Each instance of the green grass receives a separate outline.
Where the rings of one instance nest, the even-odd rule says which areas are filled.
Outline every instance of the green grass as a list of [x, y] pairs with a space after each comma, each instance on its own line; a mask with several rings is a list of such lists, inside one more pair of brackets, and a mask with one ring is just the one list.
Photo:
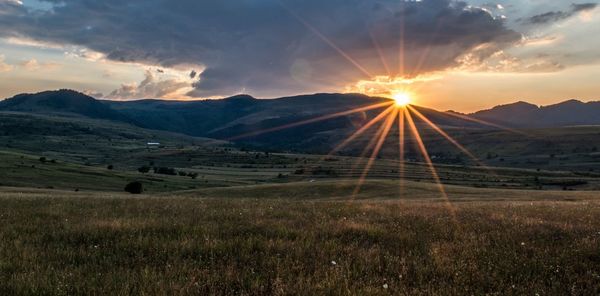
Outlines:
[[0, 186], [39, 188], [87, 191], [123, 191], [126, 184], [132, 181], [139, 181], [143, 183], [145, 190], [149, 193], [190, 189], [215, 186], [224, 186], [224, 182], [217, 180], [192, 179], [189, 177], [160, 175], [156, 174], [143, 174], [135, 171], [111, 170], [104, 167], [87, 166], [48, 159], [43, 163], [39, 157], [27, 154], [0, 151]]
[[[359, 193], [353, 194], [365, 160], [340, 156], [327, 158], [317, 155], [241, 151], [218, 142], [93, 120], [1, 113], [0, 142], [4, 143], [0, 159], [0, 295], [124, 295], [128, 294], [265, 295], [398, 295], [466, 294], [477, 295], [600, 295], [600, 177], [593, 139], [599, 135], [596, 128], [576, 128], [561, 143], [565, 130], [535, 130], [535, 141], [496, 131], [481, 132], [478, 138], [464, 130], [461, 140], [477, 154], [497, 153], [487, 161], [499, 166], [521, 166], [526, 168], [491, 168], [435, 164], [450, 201], [443, 199], [426, 165], [415, 161], [405, 163], [405, 188], [400, 192], [398, 162], [393, 159], [377, 159]], [[151, 164], [199, 174], [197, 178], [137, 173], [137, 167]], [[146, 194], [135, 196], [122, 193], [125, 184], [136, 179], [144, 184]], [[455, 155], [448, 147], [429, 139], [432, 155], [450, 159]], [[144, 145], [148, 139], [166, 144], [162, 149], [149, 149]], [[38, 160], [42, 156], [56, 162]]]
[[[412, 199], [367, 199], [378, 195], [375, 191], [366, 192], [362, 200], [284, 198], [264, 188], [247, 188], [250, 194], [242, 199], [224, 189], [213, 197], [196, 198], [209, 193], [201, 191], [133, 198], [115, 193], [85, 193], [9, 188], [0, 192], [0, 295], [134, 294], [265, 295], [382, 295], [393, 294], [422, 295], [440, 294], [557, 295], [595, 295], [600, 291], [600, 203], [596, 196], [575, 192], [550, 192], [574, 201], [547, 201], [542, 194], [532, 196], [528, 191], [497, 191], [493, 199], [484, 189], [451, 188], [453, 210], [440, 200], [419, 198], [433, 189], [416, 183], [407, 190]], [[263, 192], [262, 198], [253, 198], [253, 192]], [[372, 189], [382, 185], [374, 184], [366, 187]], [[468, 198], [458, 199], [470, 193]]]
[[[212, 187], [245, 186], [259, 184], [300, 183], [313, 181], [322, 182], [340, 182], [345, 185], [346, 180], [355, 180], [360, 176], [364, 162], [356, 158], [346, 157], [336, 157], [334, 161], [323, 161], [321, 156], [289, 154], [275, 154], [249, 153], [232, 150], [218, 150], [210, 152], [185, 149], [166, 149], [129, 155], [128, 165], [123, 162], [114, 163], [114, 170], [108, 170], [106, 165], [84, 165], [46, 156], [48, 161], [44, 162], [39, 161], [41, 154], [36, 155], [22, 152], [0, 151], [0, 186], [47, 188], [74, 190], [121, 191], [129, 181], [142, 181], [147, 193], [154, 193]], [[600, 177], [575, 174], [571, 172], [526, 170], [522, 169], [496, 168], [488, 169], [477, 167], [438, 165], [437, 169], [443, 183], [464, 186], [509, 189], [562, 189], [561, 184], [576, 181], [582, 184], [567, 188], [587, 191], [600, 189]], [[368, 179], [389, 181], [389, 187], [397, 186], [399, 175], [397, 161], [381, 159], [375, 162], [368, 175]], [[179, 171], [198, 173], [197, 180], [187, 177], [137, 173], [135, 164], [148, 164], [153, 158], [156, 166], [165, 166], [174, 167]], [[415, 182], [432, 182], [431, 173], [426, 165], [419, 163], [407, 163], [404, 175], [408, 180]], [[332, 174], [318, 172], [331, 170]], [[300, 168], [304, 173], [295, 174]], [[211, 163], [206, 163], [205, 159], [212, 159]]]

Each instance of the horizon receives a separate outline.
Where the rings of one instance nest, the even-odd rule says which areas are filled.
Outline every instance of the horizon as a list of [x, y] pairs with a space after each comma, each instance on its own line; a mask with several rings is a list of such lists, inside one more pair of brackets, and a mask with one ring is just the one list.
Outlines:
[[119, 100], [160, 99], [192, 100], [230, 97], [237, 93], [248, 93], [261, 98], [277, 98], [309, 93], [361, 93], [373, 96], [393, 97], [397, 92], [409, 92], [414, 102], [437, 109], [469, 112], [521, 100], [543, 106], [574, 98], [584, 101], [597, 101], [598, 86], [594, 78], [600, 76], [600, 60], [595, 49], [600, 45], [600, 41], [586, 37], [600, 34], [597, 1], [558, 3], [551, 1], [524, 3], [513, 0], [501, 0], [494, 3], [483, 0], [456, 1], [448, 0], [357, 2], [355, 6], [343, 1], [283, 1], [269, 0], [258, 3], [201, 3], [182, 1], [176, 8], [161, 2], [132, 1], [126, 8], [116, 5], [92, 5], [84, 1], [0, 0], [0, 97], [8, 97], [12, 94], [67, 87], [97, 97]]
[[0, 251], [0, 295], [446, 295], [596, 295], [600, 290], [600, 52], [600, 0], [557, 1], [539, 0], [0, 0]]
[[[183, 100], [179, 99], [151, 98], [146, 98], [122, 100], [111, 98], [96, 97], [92, 94], [87, 94], [78, 90], [65, 88], [61, 88], [59, 89], [50, 89], [37, 92], [24, 92], [15, 94], [8, 97], [0, 98], [0, 102], [15, 97], [15, 96], [27, 94], [32, 95], [43, 92], [52, 92], [64, 90], [75, 91], [101, 101], [130, 102], [149, 100], [181, 102], [195, 102], [211, 100], [222, 100], [240, 96], [248, 96], [258, 100], [273, 100], [290, 98], [304, 96], [310, 96], [322, 94], [359, 95], [365, 95], [374, 98], [381, 98], [393, 100], [395, 99], [390, 97], [375, 96], [362, 93], [332, 93], [323, 92], [299, 94], [294, 94], [286, 96], [278, 97], [261, 98], [247, 93], [240, 93], [225, 97], [219, 98], [208, 98], [204, 99], [200, 98]], [[577, 101], [585, 104], [590, 103], [600, 102], [600, 100], [584, 100], [576, 98], [569, 98], [546, 104], [539, 104], [523, 99], [517, 99], [495, 105], [485, 106], [480, 109], [469, 110], [443, 109], [437, 108], [419, 103], [418, 101], [414, 102], [411, 100], [410, 105], [433, 109], [442, 112], [457, 112], [465, 114], [474, 113], [479, 111], [483, 111], [499, 107], [521, 103], [525, 103], [534, 105], [540, 108], [561, 104], [570, 101]]]

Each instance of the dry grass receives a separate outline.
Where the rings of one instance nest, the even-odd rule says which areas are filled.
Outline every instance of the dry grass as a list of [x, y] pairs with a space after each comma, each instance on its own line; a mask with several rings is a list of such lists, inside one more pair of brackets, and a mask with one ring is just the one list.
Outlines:
[[129, 198], [123, 195], [105, 193], [87, 197], [74, 193], [32, 191], [22, 194], [15, 189], [0, 193], [0, 295], [133, 294], [301, 295], [470, 294], [475, 295], [490, 294], [591, 295], [600, 293], [600, 204], [597, 200], [566, 201], [471, 201], [455, 203], [457, 214], [453, 217], [443, 203], [428, 201], [408, 201], [378, 200], [344, 201], [234, 198], [230, 199], [161, 197]]

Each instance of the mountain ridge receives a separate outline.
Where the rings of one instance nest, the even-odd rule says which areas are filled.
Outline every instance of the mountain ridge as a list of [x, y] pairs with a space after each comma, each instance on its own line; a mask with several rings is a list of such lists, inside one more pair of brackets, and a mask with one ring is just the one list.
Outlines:
[[475, 118], [513, 127], [528, 128], [559, 127], [578, 125], [596, 125], [600, 124], [600, 101], [583, 102], [579, 100], [571, 99], [554, 104], [538, 106], [524, 101], [519, 101], [514, 103], [496, 106], [492, 108], [471, 113], [467, 115]]
[[[151, 99], [131, 101], [122, 101], [100, 100], [72, 90], [63, 89], [32, 94], [22, 94], [0, 101], [0, 111], [6, 111], [83, 116], [93, 118], [122, 121], [145, 128], [183, 133], [189, 135], [224, 139], [240, 133], [270, 128], [316, 117], [343, 111], [389, 100], [381, 97], [371, 97], [361, 94], [320, 93], [285, 97], [273, 99], [258, 99], [246, 94], [215, 100], [178, 101]], [[557, 127], [571, 125], [600, 125], [600, 101], [585, 102], [572, 99], [543, 107], [523, 101], [500, 105], [468, 114], [451, 111], [443, 112], [420, 106], [414, 106], [438, 125], [461, 127], [485, 127], [453, 116], [452, 113], [469, 116], [476, 119], [511, 127], [524, 128]], [[339, 129], [345, 129], [364, 121], [384, 109], [381, 108], [329, 120], [305, 129], [306, 133], [316, 133]]]

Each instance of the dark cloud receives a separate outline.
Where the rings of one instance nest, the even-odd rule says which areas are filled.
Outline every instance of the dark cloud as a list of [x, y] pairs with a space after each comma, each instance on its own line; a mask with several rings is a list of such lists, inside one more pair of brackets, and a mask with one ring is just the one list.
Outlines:
[[585, 3], [581, 4], [574, 4], [572, 5], [573, 9], [573, 11], [577, 12], [590, 10], [594, 9], [599, 5], [596, 3]]
[[[0, 36], [25, 37], [41, 41], [79, 45], [103, 53], [112, 60], [153, 64], [168, 67], [187, 65], [198, 65], [204, 68], [190, 95], [197, 96], [226, 95], [243, 91], [259, 95], [275, 95], [283, 93], [335, 89], [371, 75], [386, 74], [412, 76], [426, 72], [446, 69], [457, 65], [457, 58], [484, 44], [492, 44], [500, 49], [521, 39], [520, 34], [506, 28], [502, 20], [496, 19], [483, 9], [469, 6], [463, 2], [447, 0], [402, 1], [396, 0], [238, 0], [234, 1], [212, 0], [127, 0], [45, 0], [57, 5], [50, 11], [30, 11], [16, 4], [0, 4]], [[399, 57], [401, 39], [406, 54], [403, 63]], [[380, 48], [383, 59], [378, 56], [376, 47]], [[404, 64], [404, 71], [400, 70], [400, 63]], [[10, 10], [10, 15], [1, 13]]]
[[569, 11], [553, 11], [540, 14], [530, 17], [526, 22], [533, 24], [542, 24], [559, 21], [565, 19], [569, 18], [579, 12], [591, 10], [596, 8], [598, 4], [594, 3], [585, 3], [581, 4], [572, 4]]

